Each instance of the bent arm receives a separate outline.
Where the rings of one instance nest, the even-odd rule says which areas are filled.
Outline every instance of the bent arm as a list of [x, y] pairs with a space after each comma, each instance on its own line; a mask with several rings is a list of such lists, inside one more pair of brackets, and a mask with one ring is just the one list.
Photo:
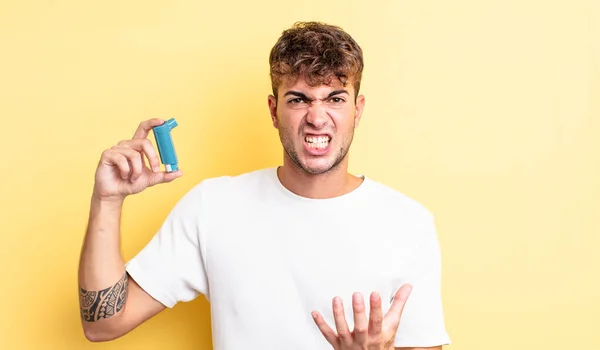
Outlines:
[[125, 264], [120, 251], [120, 223], [123, 201], [102, 201], [92, 196], [89, 221], [80, 257], [79, 273], [78, 277], [81, 320], [85, 337], [91, 341], [105, 341], [117, 338], [127, 333], [148, 319], [166, 308], [146, 293], [125, 271]]

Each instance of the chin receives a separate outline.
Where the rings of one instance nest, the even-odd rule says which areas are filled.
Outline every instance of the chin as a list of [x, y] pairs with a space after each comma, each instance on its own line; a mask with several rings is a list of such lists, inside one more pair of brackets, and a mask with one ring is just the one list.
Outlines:
[[311, 154], [311, 152], [306, 150], [301, 144], [300, 147], [285, 147], [286, 143], [284, 143], [284, 150], [291, 163], [294, 164], [297, 169], [311, 175], [319, 175], [327, 173], [339, 167], [340, 163], [346, 158], [346, 152], [341, 150], [338, 152], [332, 152], [336, 147], [331, 147], [320, 155]]
[[337, 166], [335, 159], [311, 159], [307, 160], [301, 161], [301, 168], [306, 172], [313, 175], [318, 175], [323, 174], [328, 172]]

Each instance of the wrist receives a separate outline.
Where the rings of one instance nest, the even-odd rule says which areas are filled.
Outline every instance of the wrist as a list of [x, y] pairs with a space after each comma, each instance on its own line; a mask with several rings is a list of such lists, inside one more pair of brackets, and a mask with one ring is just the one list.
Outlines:
[[104, 209], [109, 209], [121, 210], [123, 206], [124, 201], [125, 197], [102, 197], [92, 193], [91, 200], [91, 204], [93, 208]]

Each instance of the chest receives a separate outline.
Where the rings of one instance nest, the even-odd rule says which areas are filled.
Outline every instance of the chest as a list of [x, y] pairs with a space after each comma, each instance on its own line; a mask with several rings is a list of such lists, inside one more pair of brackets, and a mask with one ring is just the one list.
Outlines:
[[401, 225], [394, 225], [388, 216], [371, 214], [366, 218], [363, 213], [336, 213], [315, 211], [309, 215], [298, 215], [292, 212], [271, 211], [260, 214], [254, 212], [240, 215], [209, 233], [206, 258], [212, 302], [217, 302], [241, 319], [246, 315], [252, 315], [253, 322], [270, 322], [268, 315], [286, 314], [290, 319], [296, 317], [298, 322], [312, 322], [309, 315], [312, 310], [319, 310], [329, 323], [334, 324], [331, 303], [334, 296], [342, 296], [348, 321], [352, 321], [351, 297], [354, 292], [361, 292], [367, 301], [370, 293], [377, 290], [383, 298], [384, 313], [389, 307], [389, 299], [410, 274], [411, 245]]

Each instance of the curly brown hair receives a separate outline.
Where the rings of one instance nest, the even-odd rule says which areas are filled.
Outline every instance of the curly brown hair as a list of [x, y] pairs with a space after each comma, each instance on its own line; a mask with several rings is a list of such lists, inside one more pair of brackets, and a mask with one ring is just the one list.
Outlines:
[[350, 79], [354, 83], [355, 97], [358, 96], [364, 63], [362, 50], [355, 40], [340, 27], [318, 22], [296, 22], [290, 29], [284, 30], [280, 38], [271, 50], [269, 59], [271, 80], [273, 92], [276, 99], [278, 89], [284, 78], [298, 79], [302, 75], [310, 87], [330, 83], [334, 76], [345, 86]]

